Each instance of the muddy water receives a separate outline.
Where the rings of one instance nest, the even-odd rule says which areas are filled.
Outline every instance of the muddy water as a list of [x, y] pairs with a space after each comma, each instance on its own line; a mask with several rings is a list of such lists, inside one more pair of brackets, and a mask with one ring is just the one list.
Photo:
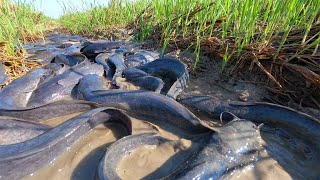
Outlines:
[[[56, 180], [67, 179], [95, 179], [96, 174], [98, 165], [100, 160], [108, 146], [118, 139], [123, 136], [120, 128], [115, 125], [111, 125], [107, 127], [103, 125], [99, 125], [93, 129], [88, 133], [81, 138], [64, 153], [44, 167], [24, 178], [28, 180], [42, 180], [44, 176], [48, 179]], [[133, 134], [137, 134], [145, 132], [152, 132], [160, 134], [165, 137], [170, 137], [170, 139], [177, 139], [179, 138], [171, 133], [167, 132], [152, 124], [144, 121], [132, 118]], [[80, 112], [46, 120], [43, 123], [54, 127], [64, 122], [69, 119], [81, 114]], [[180, 142], [187, 146], [189, 141], [185, 140]], [[169, 159], [171, 153], [164, 153]], [[170, 147], [169, 143], [166, 147]], [[164, 150], [165, 145], [162, 149]]]
[[[43, 168], [32, 174], [24, 178], [34, 180], [43, 179], [43, 177], [50, 179], [95, 179], [98, 165], [100, 160], [108, 146], [121, 137], [122, 132], [115, 125], [106, 127], [102, 125], [96, 127], [80, 139], [62, 155]], [[149, 175], [157, 170], [162, 169], [159, 173], [165, 175], [173, 169], [177, 162], [170, 161], [170, 158], [180, 152], [188, 149], [192, 145], [197, 144], [186, 139], [181, 139], [177, 136], [160, 128], [154, 124], [140, 120], [132, 118], [133, 134], [138, 134], [148, 132], [153, 132], [166, 138], [171, 140], [158, 145], [145, 145], [137, 148], [123, 158], [116, 166], [118, 175], [123, 179], [140, 179]], [[254, 163], [235, 170], [225, 175], [222, 179], [244, 180], [257, 179], [265, 179], [269, 180], [279, 179], [283, 180], [292, 179], [290, 175], [274, 158], [269, 155], [265, 149], [261, 149], [258, 160]], [[72, 114], [48, 120], [43, 123], [48, 125], [55, 126], [81, 113]], [[160, 168], [164, 164], [166, 164], [166, 168]]]
[[163, 143], [159, 145], [146, 145], [138, 148], [134, 150], [128, 155], [123, 158], [119, 163], [117, 167], [117, 172], [122, 179], [140, 179], [146, 176], [155, 171], [159, 168], [166, 162], [166, 168], [161, 170], [163, 172], [157, 172], [163, 175], [168, 174], [173, 170], [177, 162], [169, 160], [172, 156], [181, 151], [187, 150], [191, 145], [191, 140], [182, 139], [180, 140], [172, 141], [168, 141]]
[[56, 180], [65, 179], [94, 179], [97, 166], [106, 146], [121, 137], [121, 132], [118, 133], [119, 127], [114, 126], [106, 127], [102, 125], [99, 125], [77, 141], [73, 146], [67, 149], [67, 151], [49, 164], [41, 169], [25, 178], [25, 179], [36, 180], [42, 180], [44, 176], [50, 179]]

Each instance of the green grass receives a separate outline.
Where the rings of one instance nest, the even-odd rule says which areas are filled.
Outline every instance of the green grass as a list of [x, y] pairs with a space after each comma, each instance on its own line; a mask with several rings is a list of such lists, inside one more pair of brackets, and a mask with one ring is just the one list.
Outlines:
[[[136, 28], [136, 39], [141, 41], [159, 36], [160, 43], [164, 48], [169, 44], [173, 45], [177, 44], [194, 49], [197, 56], [208, 42], [222, 48], [216, 51], [225, 58], [225, 64], [231, 57], [240, 57], [244, 52], [245, 48], [253, 46], [257, 51], [261, 51], [275, 41], [279, 42], [276, 46], [277, 51], [271, 54], [275, 58], [281, 53], [281, 49], [288, 44], [287, 38], [293, 30], [299, 29], [301, 40], [292, 43], [298, 43], [304, 50], [314, 48], [320, 43], [320, 34], [310, 34], [310, 28], [320, 23], [320, 1], [316, 0], [210, 0], [139, 0], [132, 2], [125, 1], [120, 4], [105, 7], [92, 5], [92, 9], [85, 12], [76, 12], [71, 10], [70, 6], [66, 5], [64, 7], [68, 13], [61, 18], [62, 25], [74, 33], [80, 33], [84, 34], [110, 30], [110, 28], [132, 25]], [[212, 39], [217, 42], [212, 43]], [[295, 52], [296, 56], [300, 52]]]
[[31, 69], [39, 65], [34, 62], [28, 62], [24, 61], [24, 57], [26, 54], [21, 45], [25, 43], [39, 40], [43, 38], [45, 30], [52, 29], [54, 24], [53, 20], [46, 17], [40, 13], [35, 11], [32, 4], [25, 1], [21, 1], [18, 3], [14, 4], [9, 0], [0, 0], [0, 59], [5, 66], [6, 73], [10, 76], [10, 81], [21, 76]]
[[6, 56], [19, 56], [19, 54], [16, 50], [16, 47], [23, 43], [37, 39], [43, 37], [44, 30], [48, 29], [48, 18], [44, 16], [40, 13], [36, 13], [32, 5], [22, 1], [18, 3], [13, 5], [9, 0], [0, 0], [0, 42], [4, 42], [5, 44], [3, 51], [4, 51]]

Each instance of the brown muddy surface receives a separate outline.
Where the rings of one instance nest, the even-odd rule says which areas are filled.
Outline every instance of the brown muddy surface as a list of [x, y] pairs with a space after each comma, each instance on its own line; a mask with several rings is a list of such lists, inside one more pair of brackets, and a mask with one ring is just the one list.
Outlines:
[[[256, 68], [249, 70], [249, 67], [245, 68], [240, 71], [234, 72], [234, 64], [228, 64], [222, 71], [222, 59], [216, 56], [200, 56], [197, 66], [194, 69], [194, 65], [196, 57], [193, 52], [187, 50], [183, 51], [177, 50], [169, 53], [165, 56], [178, 58], [186, 64], [190, 73], [190, 80], [187, 88], [182, 92], [196, 94], [204, 94], [214, 96], [221, 100], [230, 101], [257, 102], [268, 102], [278, 104], [292, 108], [296, 110], [304, 112], [316, 118], [320, 118], [320, 107], [318, 103], [308, 101], [309, 104], [303, 104], [303, 99], [301, 99], [300, 103], [284, 93], [275, 93], [276, 90], [269, 85], [269, 81], [264, 73], [262, 73], [260, 69]], [[312, 93], [311, 89], [306, 88], [305, 90]], [[295, 98], [305, 98], [306, 96], [301, 96]]]

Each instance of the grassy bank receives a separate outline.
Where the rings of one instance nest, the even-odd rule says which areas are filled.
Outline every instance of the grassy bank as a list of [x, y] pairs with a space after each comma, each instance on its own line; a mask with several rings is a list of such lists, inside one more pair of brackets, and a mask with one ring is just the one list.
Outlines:
[[[270, 85], [265, 87], [283, 100], [296, 102], [311, 107], [320, 108], [320, 74], [320, 0], [314, 0], [139, 0], [133, 1], [119, 0], [116, 4], [105, 6], [91, 6], [91, 9], [85, 12], [79, 12], [65, 4], [66, 13], [60, 20], [61, 24], [71, 32], [78, 34], [92, 35], [114, 33], [115, 28], [133, 29], [135, 39], [141, 41], [148, 40], [159, 47], [174, 49], [189, 49], [195, 52], [196, 58], [193, 68], [196, 68], [201, 54], [213, 57], [220, 56], [223, 60], [221, 66], [223, 70], [228, 68], [228, 73], [254, 71], [264, 73], [268, 80], [264, 83]], [[257, 74], [253, 73], [248, 77], [255, 83]], [[230, 68], [224, 67], [231, 64]]]
[[233, 57], [241, 57], [246, 49], [254, 47], [257, 50], [252, 52], [270, 51], [270, 44], [276, 42], [277, 44], [272, 47], [278, 50], [270, 52], [272, 57], [277, 57], [281, 52], [282, 48], [288, 44], [287, 39], [294, 31], [299, 31], [298, 37], [298, 43], [301, 51], [293, 53], [298, 54], [308, 49], [316, 47], [320, 40], [319, 33], [313, 31], [320, 30], [316, 25], [320, 23], [320, 1], [314, 0], [289, 0], [284, 2], [283, 0], [257, 0], [253, 1], [249, 0], [174, 0], [140, 0], [132, 2], [123, 1], [121, 3], [106, 7], [96, 6], [85, 12], [77, 12], [71, 7], [67, 5], [64, 6], [68, 13], [61, 18], [62, 25], [74, 33], [80, 33], [85, 34], [98, 32], [103, 30], [107, 31], [115, 27], [123, 27], [130, 26], [135, 28], [136, 32], [136, 39], [143, 40], [152, 38], [157, 41], [163, 46], [172, 45], [184, 48], [192, 47], [197, 53], [204, 49], [210, 51], [207, 46], [215, 46], [213, 52], [220, 54], [226, 61]]
[[7, 73], [13, 78], [17, 77], [25, 72], [34, 65], [32, 63], [28, 63], [23, 60], [23, 56], [24, 54], [23, 49], [19, 48], [22, 44], [26, 42], [35, 41], [43, 38], [43, 34], [46, 29], [51, 28], [49, 22], [52, 21], [40, 13], [37, 13], [34, 9], [32, 4], [28, 3], [22, 1], [19, 3], [14, 4], [8, 0], [0, 0], [0, 58], [3, 62], [5, 64]]

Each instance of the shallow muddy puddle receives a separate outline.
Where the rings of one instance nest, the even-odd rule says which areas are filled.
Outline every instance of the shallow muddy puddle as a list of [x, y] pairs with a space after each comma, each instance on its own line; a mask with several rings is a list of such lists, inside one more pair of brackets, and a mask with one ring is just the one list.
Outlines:
[[[117, 172], [119, 176], [123, 179], [140, 179], [145, 177], [157, 170], [157, 174], [164, 175], [169, 174], [173, 171], [177, 164], [174, 160], [170, 160], [170, 158], [179, 152], [187, 150], [191, 145], [191, 140], [181, 139], [174, 141], [168, 141], [158, 145], [145, 145], [137, 148], [132, 151], [121, 160], [117, 166]], [[165, 168], [159, 169], [159, 168], [165, 164]]]
[[[122, 127], [113, 124], [108, 126], [100, 125], [94, 128], [78, 140], [71, 147], [67, 147], [64, 153], [44, 167], [24, 178], [28, 180], [39, 180], [45, 177], [48, 179], [58, 180], [63, 179], [95, 179], [99, 162], [110, 144], [121, 138], [125, 132], [121, 130]], [[152, 124], [138, 119], [132, 118], [133, 135], [134, 134], [149, 132], [160, 134], [165, 137], [172, 139], [178, 139], [178, 137], [171, 133], [167, 132]], [[173, 154], [174, 154], [173, 149], [170, 149], [170, 144], [154, 152], [149, 148], [142, 150], [144, 154], [150, 154], [150, 158], [157, 157], [152, 155], [153, 154], [158, 156], [160, 152], [168, 158]], [[82, 113], [80, 112], [46, 120], [43, 123], [54, 127]], [[152, 172], [152, 167], [143, 173]], [[185, 140], [185, 146], [191, 141]], [[162, 163], [158, 163], [159, 167]], [[165, 159], [161, 160], [165, 162]]]
[[93, 129], [88, 133], [81, 138], [74, 144], [70, 147], [66, 147], [66, 149], [64, 153], [44, 167], [24, 178], [24, 179], [37, 180], [43, 179], [43, 177], [47, 177], [47, 179], [94, 179], [97, 166], [102, 155], [105, 150], [106, 146], [117, 140], [122, 136], [121, 133], [123, 132], [119, 132], [119, 127], [114, 125], [107, 127], [103, 125], [99, 125]]
[[[182, 139], [172, 133], [168, 132], [153, 124], [138, 119], [132, 118], [133, 134], [138, 134], [152, 132], [159, 136], [165, 137], [170, 140], [156, 145], [144, 145], [136, 148], [127, 154], [115, 165], [117, 173], [122, 179], [129, 180], [150, 177], [168, 175], [176, 168], [179, 162], [174, 161], [172, 157], [183, 151], [190, 149], [191, 145], [198, 146], [197, 142], [193, 142], [187, 139]], [[44, 176], [48, 179], [96, 179], [97, 173], [98, 165], [106, 150], [110, 145], [121, 137], [122, 133], [116, 125], [103, 126], [99, 125], [81, 138], [71, 147], [67, 147], [64, 153], [44, 167], [32, 174], [24, 178], [34, 180], [43, 179]], [[293, 178], [290, 175], [273, 157], [269, 155], [267, 150], [262, 148], [259, 152], [259, 156], [257, 161], [253, 163], [239, 167], [232, 171], [226, 173], [221, 179], [245, 180], [262, 179], [270, 180], [278, 179], [285, 180]], [[76, 116], [81, 113], [74, 113], [45, 121], [45, 124], [56, 126], [69, 119]], [[268, 145], [263, 141], [264, 146]]]

